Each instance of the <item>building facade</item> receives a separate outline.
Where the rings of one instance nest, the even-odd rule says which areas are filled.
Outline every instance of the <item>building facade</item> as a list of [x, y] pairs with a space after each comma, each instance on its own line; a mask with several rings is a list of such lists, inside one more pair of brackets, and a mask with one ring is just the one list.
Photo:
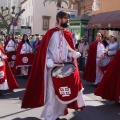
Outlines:
[[[56, 15], [58, 11], [58, 7], [57, 9], [55, 2], [51, 2], [49, 5], [49, 2], [46, 2], [45, 5], [43, 4], [44, 0], [24, 0], [21, 4], [21, 5], [22, 10], [24, 7], [25, 11], [21, 16], [21, 26], [25, 26], [23, 27], [25, 28], [26, 25], [26, 29], [24, 29], [23, 28], [21, 33], [24, 34], [22, 33], [31, 34], [45, 34], [48, 29], [55, 27], [56, 23]], [[64, 2], [62, 5], [62, 8], [68, 8], [68, 7]]]
[[[119, 7], [120, 3], [120, 0], [116, 0], [112, 1], [108, 0], [97, 0], [97, 1], [99, 4], [98, 8], [100, 9], [96, 10], [95, 10], [91, 13], [94, 15], [101, 13], [108, 12], [116, 11], [120, 10], [120, 5]], [[120, 42], [120, 31], [116, 31], [112, 30], [114, 31], [108, 30], [99, 30], [100, 32], [107, 36], [112, 35], [116, 36], [118, 38], [119, 44]]]
[[[93, 0], [80, 0], [79, 2], [75, 2], [73, 5], [73, 9], [75, 9], [79, 11], [79, 14], [91, 14], [92, 12], [92, 8]], [[79, 7], [79, 8], [78, 9], [78, 7]]]

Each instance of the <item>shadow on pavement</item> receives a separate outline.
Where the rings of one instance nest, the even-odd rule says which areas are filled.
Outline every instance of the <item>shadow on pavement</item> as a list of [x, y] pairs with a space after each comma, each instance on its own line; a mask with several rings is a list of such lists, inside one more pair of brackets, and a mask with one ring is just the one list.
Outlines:
[[5, 92], [7, 93], [1, 96], [0, 95], [0, 99], [10, 99], [8, 98], [14, 99], [18, 98], [20, 100], [24, 99], [23, 98], [24, 93], [26, 88], [27, 80], [28, 79], [23, 76], [17, 76], [15, 77], [17, 82], [19, 86], [19, 88], [14, 90], [14, 92], [12, 92], [8, 90], [9, 91]]
[[[105, 101], [106, 103], [105, 105], [97, 106], [86, 106], [84, 110], [83, 111], [75, 112], [74, 113], [74, 117], [69, 120], [120, 120], [120, 106], [115, 105], [113, 102], [109, 102]], [[87, 112], [87, 116], [86, 114]]]
[[16, 118], [11, 120], [42, 120], [34, 117], [28, 117], [26, 118]]

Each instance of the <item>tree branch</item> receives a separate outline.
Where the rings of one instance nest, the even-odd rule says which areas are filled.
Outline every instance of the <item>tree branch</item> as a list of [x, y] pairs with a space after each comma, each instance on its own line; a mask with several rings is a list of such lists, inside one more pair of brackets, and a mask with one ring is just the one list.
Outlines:
[[26, 9], [22, 9], [19, 13], [15, 14], [15, 18], [17, 21], [19, 17], [25, 10]]
[[4, 18], [4, 17], [0, 12], [0, 17], [6, 28], [8, 27], [8, 25]]

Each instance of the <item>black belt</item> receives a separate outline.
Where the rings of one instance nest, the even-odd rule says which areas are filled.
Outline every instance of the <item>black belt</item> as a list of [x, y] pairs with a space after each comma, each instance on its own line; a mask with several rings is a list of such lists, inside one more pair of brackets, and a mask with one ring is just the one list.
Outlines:
[[108, 57], [114, 57], [114, 55], [108, 55]]

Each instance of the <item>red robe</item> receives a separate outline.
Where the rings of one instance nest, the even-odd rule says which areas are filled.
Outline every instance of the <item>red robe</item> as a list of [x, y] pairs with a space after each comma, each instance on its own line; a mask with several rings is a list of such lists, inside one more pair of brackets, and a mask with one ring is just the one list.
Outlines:
[[[49, 41], [52, 35], [55, 31], [59, 31], [59, 29], [58, 28], [54, 28], [50, 30], [49, 30], [46, 34], [41, 42], [41, 43], [38, 49], [37, 55], [36, 55], [32, 69], [30, 73], [30, 75], [28, 79], [27, 87], [23, 98], [22, 104], [22, 108], [32, 108], [44, 106], [45, 103], [43, 102], [45, 101], [44, 98], [44, 71], [46, 58], [46, 54]], [[64, 36], [71, 48], [75, 50], [72, 38], [72, 34], [66, 30], [64, 31], [62, 32], [64, 32]], [[73, 104], [70, 104], [69, 107], [72, 108], [74, 107], [72, 106], [75, 106], [77, 110], [77, 106], [76, 102], [73, 102]], [[79, 78], [79, 73], [78, 76]]]
[[[12, 89], [18, 88], [18, 85], [14, 77], [10, 68], [8, 64], [8, 62], [9, 61], [5, 60], [6, 71], [7, 83], [8, 81], [9, 90], [14, 90]], [[0, 45], [0, 49], [4, 55], [5, 55], [5, 54], [1, 46]]]
[[112, 101], [118, 102], [120, 99], [119, 100], [120, 94], [120, 50], [118, 50], [118, 51], [111, 62], [100, 83], [94, 94], [98, 96], [100, 96], [104, 99], [106, 99]]
[[20, 69], [16, 69], [16, 62], [18, 57], [17, 56], [19, 55], [22, 48], [22, 45], [25, 44], [21, 41], [18, 46], [16, 55], [16, 59], [14, 65], [14, 72], [13, 70], [14, 75], [16, 75], [20, 74]]
[[95, 41], [91, 43], [88, 53], [88, 57], [86, 65], [83, 76], [83, 79], [89, 82], [95, 82], [96, 76], [96, 62], [97, 48], [98, 43], [99, 42]]

